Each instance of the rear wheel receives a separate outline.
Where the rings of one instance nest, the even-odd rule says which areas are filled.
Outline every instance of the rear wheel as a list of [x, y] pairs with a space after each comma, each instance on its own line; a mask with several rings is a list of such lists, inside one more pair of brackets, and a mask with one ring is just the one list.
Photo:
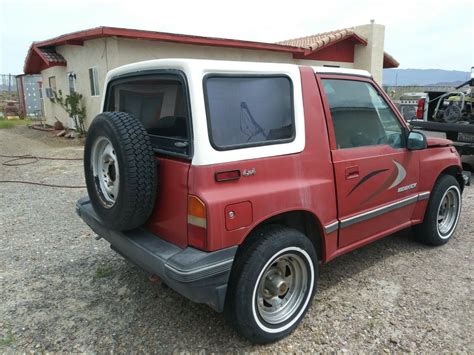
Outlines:
[[429, 245], [437, 246], [447, 243], [454, 233], [459, 220], [462, 202], [461, 192], [459, 184], [455, 177], [451, 175], [443, 175], [437, 181], [432, 191], [423, 223], [415, 227], [416, 239], [420, 242]]
[[313, 245], [307, 237], [298, 231], [290, 228], [275, 226], [270, 226], [256, 233], [235, 262], [230, 281], [226, 299], [225, 314], [227, 319], [239, 333], [255, 343], [268, 343], [285, 337], [295, 329], [304, 316], [309, 306], [314, 292], [318, 269], [317, 256]]

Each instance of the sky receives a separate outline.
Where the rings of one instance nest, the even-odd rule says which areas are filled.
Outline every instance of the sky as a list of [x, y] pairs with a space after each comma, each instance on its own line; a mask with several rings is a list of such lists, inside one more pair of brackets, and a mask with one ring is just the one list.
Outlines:
[[395, 1], [357, 0], [352, 1], [340, 0], [323, 1], [287, 0], [260, 1], [256, 0], [220, 1], [202, 0], [189, 1], [177, 0], [133, 0], [129, 1], [99, 0], [0, 0], [0, 73], [22, 74], [23, 63], [29, 47], [33, 41], [40, 41], [70, 32], [101, 26], [109, 26], [218, 37], [271, 42], [369, 23], [371, 19], [386, 26], [385, 39], [385, 50], [401, 63], [400, 68], [441, 69], [469, 71], [474, 64], [474, 0], [443, 1], [433, 0], [399, 0]]

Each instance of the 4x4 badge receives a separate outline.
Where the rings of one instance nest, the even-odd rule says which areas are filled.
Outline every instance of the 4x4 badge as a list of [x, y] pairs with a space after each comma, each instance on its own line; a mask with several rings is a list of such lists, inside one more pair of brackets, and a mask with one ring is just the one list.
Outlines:
[[255, 175], [256, 173], [256, 168], [252, 168], [250, 169], [245, 169], [242, 171], [242, 175], [247, 177], [250, 176]]

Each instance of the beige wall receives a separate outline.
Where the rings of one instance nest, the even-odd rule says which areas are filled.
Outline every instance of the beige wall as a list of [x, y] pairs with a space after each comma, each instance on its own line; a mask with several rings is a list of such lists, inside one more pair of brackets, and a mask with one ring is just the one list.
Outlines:
[[[112, 52], [114, 48], [114, 41], [102, 38], [83, 42], [85, 46], [61, 46], [56, 49], [67, 61], [67, 72], [72, 71], [76, 74], [76, 92], [83, 94], [83, 101], [86, 107], [86, 112], [87, 116], [86, 120], [87, 126], [100, 110], [100, 106], [104, 81], [107, 71], [110, 69], [108, 61], [109, 57], [115, 57], [107, 52]], [[97, 69], [99, 85], [99, 96], [91, 96], [91, 92], [89, 76], [89, 68], [96, 67]], [[67, 81], [63, 92], [68, 93]]]
[[[84, 46], [60, 46], [55, 49], [67, 60], [67, 67], [53, 67], [42, 72], [45, 88], [49, 87], [48, 77], [54, 74], [57, 78], [57, 89], [61, 89], [65, 96], [68, 92], [67, 72], [73, 71], [76, 75], [76, 91], [83, 95], [87, 111], [86, 126], [88, 126], [97, 113], [100, 112], [100, 106], [106, 73], [113, 68], [138, 61], [163, 58], [180, 58], [213, 59], [244, 61], [273, 62], [293, 62], [292, 55], [288, 53], [236, 49], [205, 46], [199, 46], [153, 41], [142, 41], [112, 38], [102, 38], [84, 42]], [[45, 98], [45, 114], [48, 123], [52, 124], [55, 120], [55, 116], [67, 126], [71, 125], [67, 114], [61, 107], [56, 104], [51, 103], [49, 99]], [[97, 67], [99, 82], [100, 95], [92, 98], [91, 94], [88, 69], [92, 67]]]
[[348, 68], [354, 68], [353, 63], [294, 59], [291, 53], [251, 50], [205, 46], [187, 45], [164, 42], [148, 41], [141, 41], [122, 39], [118, 39], [118, 61], [115, 66], [119, 66], [135, 62], [149, 59], [172, 58], [182, 58], [226, 60], [264, 62], [287, 63], [293, 63], [312, 66], [333, 65]]
[[[42, 72], [44, 87], [49, 87], [48, 76], [56, 75], [57, 88], [62, 90], [64, 95], [68, 95], [68, 84], [67, 73], [73, 71], [76, 75], [76, 91], [82, 94], [87, 109], [86, 128], [100, 111], [100, 107], [106, 73], [113, 68], [138, 61], [163, 58], [181, 58], [210, 59], [263, 62], [292, 63], [307, 65], [335, 65], [348, 68], [360, 68], [352, 63], [336, 62], [327, 62], [308, 60], [295, 60], [290, 53], [205, 46], [192, 45], [155, 41], [133, 40], [118, 38], [102, 38], [83, 42], [85, 46], [59, 46], [55, 49], [67, 60], [67, 67], [53, 67]], [[56, 117], [69, 127], [71, 123], [66, 112], [59, 105], [51, 103], [49, 99], [45, 98], [45, 114], [48, 123], [53, 124]], [[88, 68], [97, 67], [99, 82], [100, 95], [92, 97], [91, 94]], [[365, 61], [359, 61], [364, 65]]]
[[[109, 38], [107, 39], [97, 39], [84, 42], [84, 46], [60, 46], [55, 49], [67, 60], [67, 67], [62, 66], [54, 67], [42, 71], [43, 80], [45, 88], [49, 87], [48, 77], [56, 75], [57, 90], [61, 89], [64, 97], [69, 93], [68, 72], [75, 72], [76, 78], [75, 88], [77, 92], [83, 95], [83, 101], [86, 107], [86, 127], [100, 110], [100, 106], [104, 81], [106, 73], [113, 67], [108, 62], [108, 58], [112, 58], [116, 57], [116, 40]], [[72, 123], [64, 109], [57, 104], [52, 103], [49, 99], [45, 97], [45, 115], [48, 123], [54, 123], [56, 116], [65, 126], [70, 127]], [[89, 68], [96, 67], [97, 69], [99, 85], [99, 96], [91, 96], [91, 91], [89, 77]]]
[[216, 59], [221, 60], [249, 61], [264, 62], [292, 62], [292, 53], [287, 53], [266, 51], [252, 50], [206, 46], [190, 45], [175, 43], [151, 41], [141, 41], [125, 39], [118, 39], [118, 57], [117, 66], [149, 59], [172, 58]]
[[355, 45], [354, 61], [354, 68], [367, 70], [371, 73], [376, 81], [382, 85], [384, 49], [384, 45], [385, 25], [375, 24], [372, 20], [370, 24], [355, 27], [355, 32], [368, 40], [367, 46]]
[[347, 68], [354, 69], [355, 67], [353, 63], [346, 62], [326, 61], [312, 60], [298, 59], [294, 59], [293, 62], [300, 65], [317, 66], [325, 66], [323, 65], [337, 66], [343, 68]]
[[[55, 77], [56, 83], [56, 90], [62, 90], [64, 94], [67, 87], [66, 68], [65, 66], [57, 66], [42, 71], [41, 73], [43, 82], [43, 88], [49, 88], [49, 77]], [[46, 119], [49, 124], [54, 124], [56, 118], [65, 124], [68, 124], [68, 116], [62, 107], [57, 104], [55, 104], [48, 98], [43, 93], [43, 99]]]

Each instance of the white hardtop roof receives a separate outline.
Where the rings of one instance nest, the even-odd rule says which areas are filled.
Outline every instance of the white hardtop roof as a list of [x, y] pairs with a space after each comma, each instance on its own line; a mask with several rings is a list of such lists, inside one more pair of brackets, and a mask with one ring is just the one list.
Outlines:
[[223, 73], [243, 72], [248, 73], [284, 73], [289, 71], [293, 71], [298, 67], [294, 64], [236, 61], [212, 60], [172, 58], [170, 59], [160, 59], [144, 61], [125, 65], [109, 71], [108, 80], [113, 77], [136, 72], [153, 70], [168, 69], [181, 70], [186, 73], [193, 72], [209, 72], [216, 71]]
[[[131, 64], [111, 70], [106, 77], [105, 88], [110, 80], [123, 75], [138, 75], [144, 72], [150, 72], [162, 70], [174, 70], [181, 71], [186, 74], [186, 79], [189, 89], [191, 116], [193, 132], [194, 150], [192, 164], [198, 166], [255, 159], [273, 156], [293, 154], [303, 151], [305, 144], [305, 133], [303, 99], [300, 70], [297, 64], [258, 63], [235, 61], [222, 61], [187, 59], [160, 59]], [[220, 152], [212, 147], [208, 133], [210, 128], [208, 126], [203, 79], [207, 74], [218, 74], [251, 75], [287, 75], [293, 83], [295, 135], [295, 139], [290, 142], [276, 145], [272, 144], [238, 149], [231, 149]], [[102, 109], [104, 105], [106, 95], [102, 95]]]
[[344, 68], [336, 67], [314, 66], [312, 67], [315, 73], [326, 74], [340, 74], [355, 75], [360, 76], [371, 77], [371, 75], [368, 71], [364, 70], [356, 69]]
[[[260, 73], [262, 72], [271, 74], [286, 73], [300, 66], [299, 64], [273, 63], [263, 62], [231, 61], [217, 60], [187, 59], [180, 58], [176, 59], [160, 59], [144, 61], [125, 65], [114, 69], [110, 71], [107, 76], [106, 82], [114, 77], [131, 73], [151, 70], [168, 69], [172, 69], [183, 70], [184, 72], [193, 71], [215, 71], [232, 73], [235, 72]], [[354, 75], [370, 77], [370, 73], [364, 70], [331, 67], [313, 66], [314, 73], [328, 73]]]

